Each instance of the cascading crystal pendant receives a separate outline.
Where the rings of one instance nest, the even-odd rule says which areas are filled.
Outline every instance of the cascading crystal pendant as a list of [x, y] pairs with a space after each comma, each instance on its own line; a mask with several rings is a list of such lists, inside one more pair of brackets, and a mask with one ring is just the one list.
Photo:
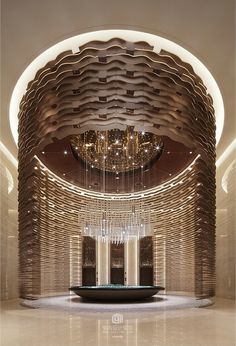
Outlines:
[[[141, 169], [141, 173], [144, 167], [154, 159], [159, 159], [162, 153], [164, 145], [162, 139], [158, 136], [144, 131], [140, 132], [134, 131], [133, 127], [127, 126], [126, 130], [113, 129], [106, 131], [98, 131], [90, 130], [71, 138], [71, 147], [75, 157], [84, 161], [86, 165], [86, 173], [85, 182], [90, 174], [90, 169], [97, 168], [103, 176], [103, 190], [106, 191], [108, 181], [107, 177], [112, 174], [120, 179], [120, 174], [125, 180], [125, 174], [129, 174], [136, 169]], [[115, 201], [108, 205], [100, 201], [97, 206], [97, 210], [91, 209], [88, 204], [86, 211], [87, 216], [82, 226], [84, 235], [99, 239], [104, 242], [121, 243], [126, 242], [133, 237], [141, 238], [152, 234], [150, 223], [150, 214], [142, 208], [142, 202], [136, 203], [128, 210], [124, 210], [122, 205], [117, 206]]]
[[136, 211], [135, 206], [132, 206], [131, 210], [126, 210], [126, 211], [111, 209], [107, 212], [103, 211], [99, 216], [96, 211], [89, 211], [88, 216], [83, 226], [83, 231], [84, 235], [89, 236], [96, 239], [100, 239], [104, 242], [109, 242], [117, 244], [126, 242], [133, 237], [141, 238], [143, 237], [152, 235], [152, 231], [150, 223], [150, 214], [141, 210]]

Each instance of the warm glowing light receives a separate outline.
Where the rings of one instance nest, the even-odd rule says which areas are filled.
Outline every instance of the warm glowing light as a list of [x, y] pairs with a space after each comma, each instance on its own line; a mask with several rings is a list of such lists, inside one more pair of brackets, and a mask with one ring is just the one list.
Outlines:
[[18, 165], [18, 161], [17, 160], [13, 155], [1, 141], [0, 142], [0, 149], [3, 153], [7, 160], [9, 160], [17, 169]]
[[[173, 176], [173, 178], [162, 184], [146, 190], [129, 193], [125, 193], [117, 195], [110, 193], [102, 193], [90, 191], [86, 189], [76, 186], [74, 186], [74, 190], [73, 192], [79, 195], [85, 195], [90, 198], [93, 198], [105, 200], [133, 200], [140, 199], [158, 194], [173, 188], [171, 185], [173, 182], [178, 184], [180, 179], [182, 183], [183, 182], [181, 179], [187, 171], [191, 170], [194, 165], [196, 161], [200, 156], [199, 153], [194, 159], [189, 166], [177, 175]], [[46, 171], [50, 173], [57, 180], [63, 184], [63, 189], [71, 191], [70, 185], [67, 181], [62, 178], [58, 176], [50, 170], [41, 162], [37, 156], [33, 156], [39, 163], [42, 171]], [[143, 188], [146, 189], [146, 185], [144, 185]], [[90, 184], [89, 189], [92, 188]], [[118, 174], [118, 172], [115, 173]]]
[[226, 149], [216, 162], [216, 166], [217, 168], [231, 155], [234, 150], [236, 150], [236, 137]]
[[229, 175], [234, 168], [235, 170], [236, 164], [236, 159], [232, 161], [230, 165], [229, 165], [225, 171], [225, 172], [222, 178], [221, 185], [223, 189], [227, 194], [228, 192], [228, 181]]
[[66, 155], [69, 153], [65, 150], [64, 153]]
[[14, 183], [12, 174], [10, 172], [7, 167], [5, 167], [6, 171], [6, 174], [8, 182], [8, 194], [10, 194], [14, 187]]

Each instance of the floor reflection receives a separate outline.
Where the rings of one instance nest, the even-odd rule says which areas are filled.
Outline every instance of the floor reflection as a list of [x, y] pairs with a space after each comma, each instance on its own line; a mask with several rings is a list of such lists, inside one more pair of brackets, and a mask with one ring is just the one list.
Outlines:
[[1, 320], [2, 322], [1, 345], [8, 346], [12, 345], [17, 346], [36, 346], [40, 345], [51, 346], [57, 345], [82, 346], [90, 345], [105, 346], [131, 345], [135, 346], [152, 345], [189, 346], [193, 345], [200, 346], [231, 346], [235, 345], [235, 311], [233, 305], [233, 301], [227, 300], [219, 300], [214, 306], [207, 308], [196, 308], [170, 311], [134, 312], [125, 311], [121, 313], [118, 311], [100, 313], [99, 311], [92, 313], [85, 312], [78, 314], [60, 311], [39, 309], [31, 309], [22, 307], [15, 301], [3, 302], [2, 307]]

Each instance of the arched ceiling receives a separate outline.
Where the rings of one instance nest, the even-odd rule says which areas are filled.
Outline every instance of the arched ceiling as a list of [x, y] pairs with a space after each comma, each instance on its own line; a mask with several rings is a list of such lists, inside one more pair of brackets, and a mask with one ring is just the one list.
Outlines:
[[32, 2], [28, 0], [24, 0], [20, 2], [4, 0], [2, 4], [3, 19], [2, 44], [3, 52], [2, 67], [3, 92], [1, 116], [2, 114], [1, 139], [6, 146], [16, 155], [16, 148], [13, 142], [9, 127], [8, 114], [9, 100], [16, 81], [24, 69], [37, 55], [48, 47], [66, 37], [95, 28], [107, 28], [116, 27], [142, 29], [147, 28], [147, 31], [158, 34], [177, 42], [191, 51], [205, 63], [215, 77], [223, 94], [226, 112], [223, 136], [217, 151], [220, 155], [235, 136], [234, 112], [235, 108], [234, 85], [234, 41], [234, 0], [224, 2], [211, 0], [206, 2], [202, 0], [198, 1], [150, 1], [147, 7], [145, 1], [127, 1], [112, 2], [104, 0], [82, 2], [82, 7], [79, 1], [50, 1]]
[[[204, 160], [209, 160], [209, 154], [214, 156], [215, 130], [214, 110], [212, 98], [202, 80], [194, 71], [193, 67], [173, 53], [161, 50], [158, 54], [149, 43], [142, 41], [131, 42], [115, 37], [105, 41], [98, 40], [88, 42], [80, 46], [78, 52], [64, 51], [37, 71], [34, 79], [28, 83], [27, 91], [21, 101], [19, 115], [19, 158], [27, 157], [27, 162], [35, 155], [41, 154], [41, 160], [66, 179], [84, 188], [100, 191], [113, 192], [132, 192], [154, 187], [184, 169], [197, 154], [202, 154]], [[63, 153], [67, 158], [60, 158]], [[69, 169], [68, 164], [74, 167]], [[170, 150], [168, 146], [175, 149]]]

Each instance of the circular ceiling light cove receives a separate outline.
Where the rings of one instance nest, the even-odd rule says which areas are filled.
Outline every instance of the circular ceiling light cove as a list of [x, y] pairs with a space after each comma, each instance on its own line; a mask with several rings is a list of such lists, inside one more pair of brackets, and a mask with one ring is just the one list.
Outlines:
[[224, 108], [222, 96], [219, 88], [214, 78], [206, 67], [201, 61], [188, 51], [174, 42], [153, 34], [130, 30], [101, 30], [93, 32], [86, 33], [69, 38], [56, 44], [48, 49], [40, 55], [27, 67], [18, 80], [12, 94], [9, 111], [10, 124], [13, 137], [16, 143], [18, 142], [18, 120], [19, 106], [22, 98], [26, 91], [28, 83], [34, 78], [37, 71], [51, 60], [56, 58], [61, 53], [67, 50], [72, 50], [74, 54], [79, 51], [78, 47], [90, 41], [98, 40], [105, 41], [117, 37], [131, 42], [140, 41], [144, 41], [153, 46], [153, 51], [159, 53], [162, 49], [176, 55], [181, 59], [192, 66], [195, 72], [203, 81], [207, 89], [207, 92], [213, 97], [213, 106], [215, 111], [216, 125], [216, 143], [218, 143], [222, 133], [224, 122]]
[[198, 154], [193, 160], [187, 168], [186, 168], [177, 175], [173, 177], [169, 180], [162, 184], [156, 186], [152, 188], [140, 191], [118, 194], [103, 192], [95, 192], [81, 187], [76, 185], [73, 185], [65, 179], [61, 178], [52, 171], [36, 156], [34, 156], [40, 166], [41, 170], [49, 173], [52, 178], [48, 180], [57, 181], [63, 185], [62, 189], [65, 190], [73, 191], [73, 193], [90, 198], [94, 199], [103, 200], [126, 200], [143, 199], [144, 197], [148, 197], [153, 196], [159, 193], [162, 193], [170, 189], [176, 185], [180, 185], [183, 183], [182, 179], [186, 173], [193, 170], [194, 166], [197, 160], [202, 156]]

